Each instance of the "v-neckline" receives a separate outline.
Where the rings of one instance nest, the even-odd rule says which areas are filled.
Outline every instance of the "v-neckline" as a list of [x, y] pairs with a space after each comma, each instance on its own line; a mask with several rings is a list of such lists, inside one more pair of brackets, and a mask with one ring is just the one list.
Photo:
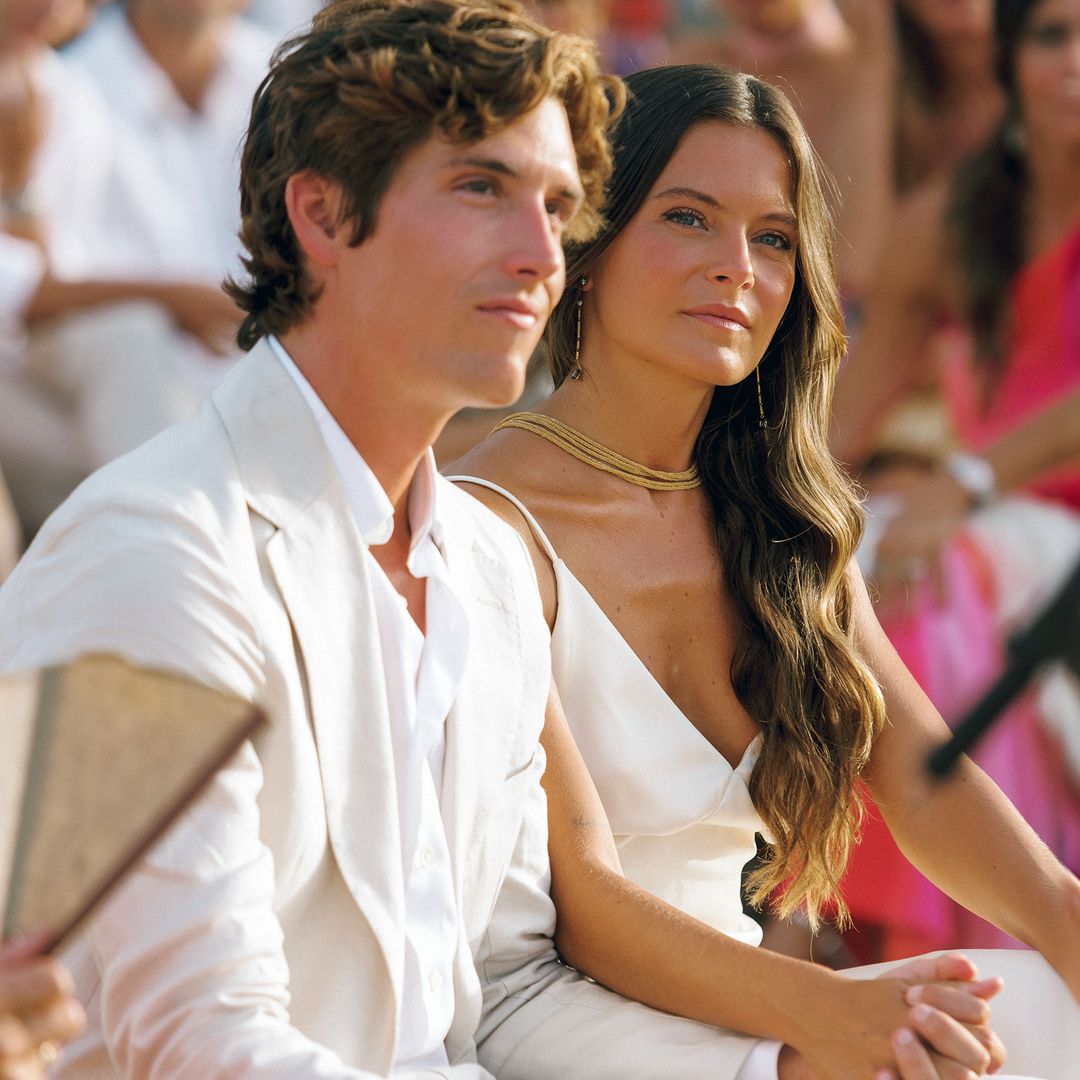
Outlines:
[[[675, 714], [696, 738], [715, 755], [733, 773], [740, 773], [750, 756], [756, 753], [762, 740], [760, 732], [751, 739], [734, 765], [701, 731], [678, 705], [637, 653], [629, 644], [622, 633], [588, 590], [573, 573], [561, 557], [556, 556], [551, 561], [557, 578], [566, 578], [593, 609], [649, 684], [671, 712]], [[560, 600], [552, 630], [553, 636], [557, 631], [562, 604]]]

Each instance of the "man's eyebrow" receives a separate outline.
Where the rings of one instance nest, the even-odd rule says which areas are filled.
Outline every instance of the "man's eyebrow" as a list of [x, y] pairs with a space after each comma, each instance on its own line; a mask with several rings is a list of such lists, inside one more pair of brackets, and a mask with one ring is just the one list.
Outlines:
[[[713, 196], [692, 188], [675, 186], [664, 190], [656, 194], [652, 199], [660, 199], [673, 197], [688, 199], [699, 202], [714, 209], [722, 209], [721, 205]], [[794, 214], [784, 211], [774, 211], [763, 215], [764, 220], [771, 221], [797, 228], [797, 219]]]
[[518, 172], [502, 159], [466, 156], [454, 158], [447, 163], [447, 167], [458, 167], [464, 165], [480, 168], [503, 175], [514, 177], [518, 176]]
[[[447, 163], [447, 168], [466, 166], [478, 168], [498, 174], [514, 178], [518, 177], [520, 173], [505, 161], [498, 158], [491, 158], [465, 156], [455, 158]], [[560, 196], [578, 202], [584, 202], [586, 195], [581, 186], [577, 185], [562, 186], [558, 192]]]

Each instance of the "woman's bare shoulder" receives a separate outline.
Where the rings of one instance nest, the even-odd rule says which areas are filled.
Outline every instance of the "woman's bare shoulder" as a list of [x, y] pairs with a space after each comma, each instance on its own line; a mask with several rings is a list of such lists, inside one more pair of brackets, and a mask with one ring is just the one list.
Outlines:
[[471, 477], [485, 480], [503, 489], [529, 505], [530, 497], [535, 491], [536, 476], [529, 453], [536, 450], [536, 439], [524, 432], [504, 429], [491, 434], [455, 461], [443, 467], [441, 471], [511, 524], [520, 531], [524, 522], [520, 513], [509, 500], [497, 492], [463, 478]]
[[471, 477], [488, 481], [514, 496], [526, 507], [532, 507], [542, 491], [542, 463], [551, 447], [526, 432], [506, 429], [491, 434], [457, 460], [442, 468], [442, 472], [513, 528], [522, 538], [533, 560], [549, 626], [553, 624], [556, 606], [555, 586], [551, 563], [529, 523], [516, 505], [501, 493], [467, 479]]

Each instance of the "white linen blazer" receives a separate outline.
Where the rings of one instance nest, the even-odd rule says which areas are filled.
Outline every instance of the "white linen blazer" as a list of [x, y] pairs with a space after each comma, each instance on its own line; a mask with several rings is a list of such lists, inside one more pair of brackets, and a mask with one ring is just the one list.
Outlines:
[[[403, 949], [403, 882], [389, 725], [363, 543], [317, 426], [295, 384], [265, 343], [258, 345], [196, 415], [94, 475], [50, 519], [0, 593], [0, 672], [48, 665], [94, 650], [181, 672], [263, 705], [271, 719], [105, 906], [66, 957], [90, 1016], [90, 1030], [66, 1052], [60, 1077], [174, 1080], [387, 1076], [394, 1061]], [[449, 717], [442, 802], [461, 920], [455, 970], [456, 1014], [446, 1043], [451, 1066], [407, 1075], [477, 1080], [494, 1072], [504, 1077], [732, 1078], [755, 1041], [634, 1005], [565, 969], [555, 955], [540, 734], [550, 674], [549, 644], [530, 560], [517, 535], [471, 497], [440, 479], [441, 528], [435, 535], [468, 616], [470, 638], [465, 676]]]

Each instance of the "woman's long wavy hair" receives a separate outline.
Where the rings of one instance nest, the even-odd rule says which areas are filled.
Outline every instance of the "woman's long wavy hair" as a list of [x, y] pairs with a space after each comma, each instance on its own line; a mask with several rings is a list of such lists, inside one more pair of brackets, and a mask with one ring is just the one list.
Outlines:
[[595, 240], [567, 248], [567, 289], [546, 331], [545, 351], [556, 384], [564, 379], [574, 364], [575, 320], [581, 282], [637, 212], [689, 128], [708, 122], [761, 129], [775, 138], [790, 162], [800, 241], [793, 294], [778, 329], [759, 365], [768, 431], [760, 430], [756, 378], [716, 389], [694, 453], [711, 503], [726, 582], [744, 627], [729, 672], [739, 700], [762, 729], [764, 742], [750, 781], [750, 795], [770, 834], [770, 849], [749, 880], [750, 900], [760, 906], [784, 885], [775, 907], [784, 916], [803, 906], [814, 923], [825, 905], [834, 904], [841, 922], [847, 917], [838, 886], [861, 821], [860, 775], [885, 716], [879, 687], [852, 644], [852, 588], [846, 572], [862, 531], [861, 512], [851, 486], [825, 448], [832, 383], [846, 346], [837, 297], [831, 235], [821, 166], [791, 105], [779, 90], [755, 78], [718, 67], [694, 65], [653, 69], [628, 78], [629, 104], [614, 133], [615, 168], [609, 188], [606, 225]]
[[964, 161], [955, 174], [949, 200], [948, 221], [963, 277], [963, 312], [975, 338], [975, 362], [983, 377], [984, 405], [989, 405], [1006, 363], [1005, 337], [1009, 310], [1008, 291], [1025, 262], [1026, 205], [1029, 181], [1022, 136], [1021, 107], [1015, 84], [1016, 56], [1033, 13], [1043, 0], [995, 0], [994, 27], [997, 73], [1008, 99], [1005, 115], [987, 142]]

